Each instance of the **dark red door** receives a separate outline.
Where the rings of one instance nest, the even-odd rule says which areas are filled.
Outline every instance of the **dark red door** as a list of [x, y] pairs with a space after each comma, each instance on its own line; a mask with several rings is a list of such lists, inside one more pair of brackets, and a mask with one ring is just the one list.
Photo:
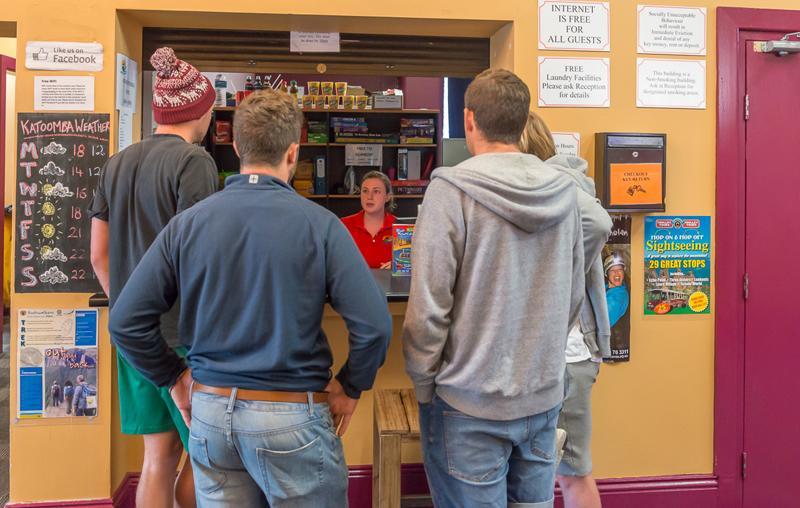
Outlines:
[[[744, 481], [744, 507], [800, 507], [800, 53], [779, 57], [774, 54], [755, 52], [751, 41], [746, 47], [746, 92], [749, 97], [749, 118], [746, 122], [746, 230], [745, 261], [750, 293], [745, 304], [745, 388], [744, 447], [746, 466]], [[779, 39], [784, 33], [753, 34], [756, 40]]]

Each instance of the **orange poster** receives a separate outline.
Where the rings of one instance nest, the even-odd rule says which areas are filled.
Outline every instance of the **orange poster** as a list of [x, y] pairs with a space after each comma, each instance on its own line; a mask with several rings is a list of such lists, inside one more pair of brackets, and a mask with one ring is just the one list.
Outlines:
[[653, 205], [662, 203], [662, 163], [611, 163], [609, 171], [610, 201], [609, 205], [614, 207], [628, 205]]

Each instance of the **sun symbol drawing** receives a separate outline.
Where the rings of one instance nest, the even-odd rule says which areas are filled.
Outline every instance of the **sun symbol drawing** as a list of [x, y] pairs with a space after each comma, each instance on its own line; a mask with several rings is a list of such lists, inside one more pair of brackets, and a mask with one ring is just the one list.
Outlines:
[[63, 215], [60, 200], [53, 196], [49, 196], [58, 185], [48, 179], [43, 182], [42, 191], [38, 196], [36, 207], [37, 211], [36, 220], [33, 230], [34, 237], [37, 242], [36, 245], [40, 252], [44, 247], [52, 248], [61, 238], [63, 234]]
[[56, 211], [57, 211], [56, 207], [53, 203], [49, 201], [44, 201], [41, 206], [41, 210], [43, 215], [49, 217], [55, 215]]

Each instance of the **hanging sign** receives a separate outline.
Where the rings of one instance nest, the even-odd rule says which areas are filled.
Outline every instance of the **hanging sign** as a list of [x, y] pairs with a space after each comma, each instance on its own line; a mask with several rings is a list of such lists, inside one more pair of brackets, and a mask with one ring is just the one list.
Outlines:
[[27, 69], [38, 70], [73, 70], [97, 72], [103, 70], [103, 45], [98, 43], [64, 42], [50, 41], [28, 41], [26, 45], [26, 57], [25, 64]]
[[702, 60], [686, 60], [637, 58], [637, 107], [646, 108], [661, 108], [706, 109], [706, 62]]
[[18, 316], [18, 330], [19, 344], [17, 350], [18, 388], [18, 418], [90, 417], [97, 415], [98, 310], [60, 309], [20, 309]]
[[602, 252], [603, 267], [605, 279], [606, 294], [611, 330], [610, 348], [611, 352], [610, 359], [614, 361], [628, 361], [630, 356], [630, 274], [631, 260], [630, 256], [631, 238], [631, 215], [611, 215], [613, 225], [610, 237]]
[[35, 76], [34, 83], [34, 110], [39, 111], [94, 111], [94, 76]]
[[711, 278], [711, 233], [709, 216], [646, 216], [645, 221], [644, 248], [645, 276], [645, 307], [644, 311], [645, 315], [680, 314], [710, 314]]
[[381, 167], [382, 163], [383, 145], [377, 144], [347, 144], [345, 147], [345, 165], [350, 166], [374, 166]]
[[608, 2], [539, 0], [539, 49], [558, 50], [610, 51], [610, 10]]
[[576, 132], [552, 132], [552, 136], [555, 143], [556, 153], [563, 155], [579, 156], [580, 152], [580, 133]]
[[693, 55], [703, 56], [707, 54], [706, 42], [707, 32], [706, 25], [707, 9], [703, 7], [675, 7], [638, 5], [638, 31], [637, 48], [639, 53], [662, 54]]
[[337, 32], [313, 32], [291, 31], [290, 36], [290, 52], [329, 52], [336, 53], [340, 52], [340, 34]]
[[94, 293], [101, 290], [90, 262], [90, 239], [91, 221], [86, 212], [93, 195], [101, 169], [108, 159], [110, 122], [108, 114], [20, 113], [18, 117], [17, 144], [17, 179], [15, 265], [16, 269], [15, 284], [16, 291], [21, 293], [42, 292]]
[[538, 61], [539, 69], [539, 93], [538, 106], [543, 107], [610, 107], [610, 66], [608, 58], [573, 58], [539, 57]]

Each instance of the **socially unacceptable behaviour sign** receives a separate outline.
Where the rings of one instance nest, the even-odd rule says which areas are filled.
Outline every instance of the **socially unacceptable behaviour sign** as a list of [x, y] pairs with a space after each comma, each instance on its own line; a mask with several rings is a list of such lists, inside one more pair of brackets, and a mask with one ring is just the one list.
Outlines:
[[98, 43], [64, 42], [52, 41], [31, 41], [26, 43], [26, 68], [36, 70], [64, 70], [103, 71], [103, 45]]

